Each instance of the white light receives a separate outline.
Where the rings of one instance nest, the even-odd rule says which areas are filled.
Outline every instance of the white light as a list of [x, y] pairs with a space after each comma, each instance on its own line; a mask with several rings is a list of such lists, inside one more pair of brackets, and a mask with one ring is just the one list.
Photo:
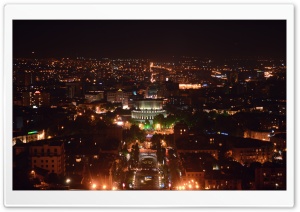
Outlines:
[[123, 121], [119, 121], [118, 120], [117, 125], [122, 126], [124, 124]]

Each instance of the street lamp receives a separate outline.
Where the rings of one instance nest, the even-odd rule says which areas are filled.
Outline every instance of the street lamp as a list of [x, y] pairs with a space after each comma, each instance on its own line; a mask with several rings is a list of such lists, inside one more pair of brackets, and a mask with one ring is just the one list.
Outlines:
[[92, 185], [92, 189], [96, 189], [97, 186], [94, 182]]

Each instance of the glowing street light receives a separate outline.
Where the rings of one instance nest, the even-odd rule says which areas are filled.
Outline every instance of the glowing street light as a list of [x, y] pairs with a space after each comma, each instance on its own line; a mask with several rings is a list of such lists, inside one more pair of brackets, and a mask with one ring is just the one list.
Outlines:
[[94, 182], [92, 185], [92, 189], [96, 189], [97, 187], [97, 186]]
[[161, 130], [161, 126], [158, 122], [158, 124], [156, 124], [156, 128], [157, 130]]

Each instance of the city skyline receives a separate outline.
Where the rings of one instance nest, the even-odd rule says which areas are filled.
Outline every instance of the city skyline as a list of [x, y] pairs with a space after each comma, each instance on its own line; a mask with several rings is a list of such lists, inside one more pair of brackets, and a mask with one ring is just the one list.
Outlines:
[[285, 59], [286, 55], [286, 21], [282, 20], [13, 20], [13, 51], [14, 57], [33, 58], [66, 57], [84, 57], [97, 58], [106, 57], [131, 58], [169, 59], [173, 56], [213, 57], [216, 59], [223, 59], [237, 57], [271, 57]]
[[13, 80], [13, 190], [226, 190], [286, 190], [287, 127], [286, 36], [286, 21], [197, 21], [193, 20], [155, 21], [14, 21]]

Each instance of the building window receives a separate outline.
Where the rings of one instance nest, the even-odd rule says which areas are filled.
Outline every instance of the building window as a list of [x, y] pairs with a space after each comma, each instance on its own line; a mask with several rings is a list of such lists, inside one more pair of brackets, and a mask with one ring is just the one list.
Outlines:
[[43, 163], [43, 160], [41, 160], [41, 163]]
[[54, 163], [54, 160], [52, 160], [52, 163]]
[[54, 168], [54, 165], [52, 165], [52, 168]]

